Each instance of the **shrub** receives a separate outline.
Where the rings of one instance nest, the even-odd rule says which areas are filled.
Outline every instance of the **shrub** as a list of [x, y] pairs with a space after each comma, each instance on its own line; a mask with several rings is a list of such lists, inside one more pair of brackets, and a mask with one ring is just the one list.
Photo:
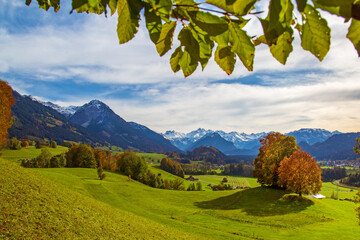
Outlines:
[[196, 187], [197, 192], [198, 191], [202, 191], [202, 184], [199, 182], [197, 182]]
[[102, 167], [98, 167], [97, 169], [97, 173], [100, 180], [103, 180], [106, 176], [105, 172], [104, 174], [103, 171]]
[[40, 155], [36, 158], [37, 164], [39, 168], [49, 168], [50, 166], [50, 161], [52, 156], [51, 153], [48, 148], [44, 148], [43, 150], [42, 148]]
[[71, 148], [69, 150], [66, 154], [66, 158], [67, 166], [70, 167], [75, 167], [92, 168], [96, 168], [96, 162], [92, 149], [89, 145], [83, 144], [79, 144], [81, 145], [75, 145]]
[[63, 153], [52, 157], [50, 160], [50, 167], [52, 168], [56, 168], [65, 167], [66, 165], [66, 161], [65, 154]]
[[27, 147], [29, 146], [29, 142], [27, 140], [23, 140], [21, 143], [21, 146], [26, 148]]
[[14, 137], [10, 139], [7, 144], [8, 148], [12, 150], [17, 150], [21, 149], [21, 141], [20, 141], [15, 137]]
[[122, 173], [136, 180], [140, 180], [140, 176], [144, 177], [143, 176], [147, 171], [147, 165], [144, 159], [136, 155], [136, 153], [132, 151], [125, 151], [125, 152], [119, 155], [118, 162], [118, 170]]
[[67, 141], [64, 140], [62, 144], [62, 146], [66, 147], [71, 148], [75, 145], [73, 142]]
[[36, 149], [40, 149], [42, 146], [40, 141], [36, 141], [36, 144], [35, 145]]
[[50, 146], [52, 148], [57, 148], [57, 143], [55, 141], [51, 141]]

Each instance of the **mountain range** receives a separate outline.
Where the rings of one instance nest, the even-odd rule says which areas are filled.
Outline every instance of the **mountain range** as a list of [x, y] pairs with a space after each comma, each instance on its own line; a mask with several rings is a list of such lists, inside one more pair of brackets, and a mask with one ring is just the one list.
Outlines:
[[39, 139], [46, 138], [57, 141], [59, 143], [65, 140], [88, 143], [93, 145], [97, 144], [104, 145], [113, 145], [121, 147], [124, 149], [133, 149], [137, 151], [152, 152], [156, 152], [181, 151], [161, 135], [139, 124], [127, 122], [115, 113], [105, 104], [98, 100], [93, 100], [82, 106], [78, 107], [72, 106], [68, 108], [64, 108], [50, 102], [42, 102], [37, 100], [30, 96], [22, 96], [14, 90], [15, 104], [12, 108], [12, 113], [14, 120], [13, 126], [9, 130], [10, 137], [24, 138], [29, 139]]
[[[247, 134], [245, 133], [233, 132], [227, 133], [223, 131], [216, 131], [199, 128], [199, 129], [186, 133], [177, 132], [172, 130], [167, 131], [162, 135], [166, 138], [171, 141], [172, 144], [184, 151], [190, 151], [202, 145], [205, 146], [213, 146], [228, 155], [249, 155], [254, 157], [257, 155], [260, 144], [259, 140], [268, 134], [264, 132]], [[339, 160], [356, 159], [356, 156], [353, 150], [356, 138], [360, 137], [360, 133], [342, 133], [338, 131], [333, 131], [333, 132], [323, 129], [314, 129], [304, 128], [299, 130], [286, 133], [284, 135], [293, 136], [297, 139], [297, 142], [301, 149], [308, 152], [319, 160]]]
[[[93, 144], [108, 145], [113, 145], [128, 149], [147, 152], [182, 152], [191, 151], [202, 146], [214, 147], [228, 155], [245, 155], [253, 157], [257, 155], [260, 144], [259, 140], [269, 133], [264, 132], [247, 134], [247, 133], [216, 131], [201, 128], [187, 133], [183, 133], [170, 130], [160, 134], [140, 124], [133, 122], [128, 122], [115, 113], [104, 103], [98, 100], [93, 100], [81, 106], [62, 107], [53, 103], [40, 101], [30, 96], [22, 96], [14, 91], [16, 102], [12, 109], [14, 121], [13, 125], [9, 130], [9, 135], [21, 138], [48, 138], [60, 143], [64, 140], [68, 140]], [[302, 149], [310, 153], [319, 160], [330, 159], [334, 160], [349, 159], [356, 159], [353, 149], [356, 137], [360, 137], [360, 133], [342, 133], [338, 131], [331, 132], [323, 129], [314, 129], [305, 128], [284, 134], [296, 137], [298, 143]]]

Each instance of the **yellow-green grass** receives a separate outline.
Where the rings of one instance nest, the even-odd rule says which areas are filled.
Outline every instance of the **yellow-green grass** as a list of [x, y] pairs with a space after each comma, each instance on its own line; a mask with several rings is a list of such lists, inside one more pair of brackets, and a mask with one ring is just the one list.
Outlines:
[[[329, 198], [320, 200], [307, 198], [299, 199], [295, 194], [275, 189], [258, 187], [237, 191], [208, 191], [196, 192], [166, 190], [151, 188], [135, 181], [129, 182], [127, 177], [114, 173], [106, 172], [107, 176], [102, 182], [97, 181], [95, 169], [35, 169], [34, 170], [79, 192], [122, 210], [129, 211], [135, 214], [179, 230], [202, 236], [209, 239], [304, 239], [358, 239], [360, 231], [354, 209], [354, 202], [334, 200]], [[347, 197], [352, 198], [356, 192], [347, 192]], [[324, 190], [325, 195], [330, 196], [328, 190]]]
[[[102, 185], [108, 184], [95, 178], [96, 174], [94, 169], [53, 169], [52, 179], [56, 179], [56, 171], [65, 174], [56, 180], [66, 177], [71, 182], [67, 177], [74, 173], [75, 182], [83, 182], [81, 193], [76, 192], [37, 173], [0, 158], [0, 199], [0, 239], [198, 239], [202, 237], [187, 233], [134, 214], [109, 205], [92, 197], [82, 194], [88, 187], [92, 194], [96, 193], [101, 197], [108, 196], [101, 193]], [[44, 170], [44, 174], [52, 172]], [[78, 190], [75, 185], [73, 189]]]
[[145, 161], [150, 162], [156, 163], [160, 163], [160, 162], [164, 157], [168, 157], [167, 156], [163, 154], [153, 153], [137, 153], [138, 156], [142, 157]]
[[[41, 149], [36, 149], [35, 146], [29, 146], [29, 147], [18, 149], [20, 150], [14, 150], [4, 149], [0, 151], [1, 157], [3, 157], [3, 158], [11, 161], [20, 164], [19, 160], [36, 158], [41, 153]], [[62, 153], [68, 151], [68, 148], [66, 147], [61, 146], [57, 146], [57, 148], [48, 148], [52, 154], [53, 155], [61, 154]]]
[[[108, 235], [104, 236], [96, 235], [102, 229], [118, 233], [119, 238], [175, 238], [179, 237], [200, 239], [202, 237], [208, 239], [340, 239], [357, 239], [360, 234], [360, 228], [354, 211], [355, 203], [330, 199], [299, 199], [295, 194], [275, 189], [257, 187], [256, 178], [241, 178], [246, 180], [252, 188], [239, 191], [208, 191], [196, 192], [163, 190], [152, 188], [134, 181], [129, 182], [127, 177], [111, 172], [106, 172], [107, 176], [103, 182], [97, 179], [96, 169], [65, 168], [49, 169], [21, 169], [13, 164], [18, 169], [23, 170], [18, 174], [7, 170], [8, 166], [0, 162], [1, 171], [7, 174], [0, 177], [0, 198], [5, 200], [0, 203], [10, 205], [0, 213], [1, 217], [6, 216], [12, 220], [0, 222], [1, 237], [13, 228], [11, 238], [90, 238], [112, 238]], [[54, 212], [51, 207], [55, 201], [69, 205], [79, 202], [84, 204], [72, 210], [60, 209], [65, 213], [53, 218]], [[339, 198], [353, 198], [356, 192], [348, 189], [339, 187]], [[329, 198], [336, 187], [330, 183], [324, 183], [321, 193]], [[219, 183], [224, 176], [202, 175], [196, 177], [210, 182]], [[40, 189], [41, 197], [35, 197], [31, 195], [39, 192], [31, 190], [33, 179], [37, 179], [35, 185]], [[90, 221], [100, 218], [94, 225], [94, 230], [86, 228]], [[125, 235], [121, 235], [116, 228], [118, 220]], [[54, 181], [49, 181], [30, 172], [37, 172]], [[172, 175], [154, 167], [166, 178]], [[139, 229], [134, 230], [134, 226], [138, 221], [142, 222]], [[45, 222], [40, 228], [36, 228], [43, 217]], [[79, 231], [69, 224], [81, 225]], [[69, 217], [71, 211], [75, 211], [75, 218]], [[40, 205], [46, 205], [45, 210], [39, 210]], [[73, 200], [55, 200], [69, 197]], [[20, 179], [13, 182], [13, 175]], [[68, 235], [61, 235], [64, 228]], [[87, 215], [95, 211], [95, 217]], [[98, 205], [101, 210], [92, 210]], [[147, 232], [142, 228], [147, 224]], [[60, 230], [56, 228], [49, 228], [58, 225]], [[25, 199], [33, 199], [30, 203]], [[94, 203], [87, 203], [88, 199]], [[159, 233], [158, 229], [165, 230]], [[4, 208], [0, 204], [0, 210]], [[130, 233], [137, 234], [129, 236]], [[5, 228], [1, 226], [11, 226]]]
[[[160, 169], [159, 165], [155, 164], [148, 164], [148, 166], [152, 173], [156, 174], [161, 174], [162, 177], [165, 181], [165, 179], [170, 180], [181, 179], [183, 182], [186, 188], [191, 184], [195, 182], [191, 181], [187, 181], [187, 180], [174, 175], [165, 171], [161, 169]], [[203, 188], [207, 185], [204, 183], [202, 183], [203, 187]]]
[[257, 187], [261, 185], [257, 183], [257, 179], [253, 178], [243, 177], [239, 176], [235, 176], [215, 175], [194, 175], [194, 177], [199, 179], [202, 183], [206, 185], [209, 184], [220, 184], [224, 177], [226, 177], [228, 180], [228, 184], [235, 186], [241, 185], [239, 186], [241, 187]]

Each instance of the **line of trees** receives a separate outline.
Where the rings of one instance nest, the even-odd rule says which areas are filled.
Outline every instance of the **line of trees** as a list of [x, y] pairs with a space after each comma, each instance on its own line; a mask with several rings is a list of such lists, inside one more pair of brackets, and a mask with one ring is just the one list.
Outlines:
[[340, 183], [344, 183], [343, 184], [352, 186], [356, 187], [360, 187], [360, 172], [354, 172], [356, 173], [351, 173], [346, 177], [345, 178], [340, 180]]
[[39, 156], [33, 159], [26, 159], [21, 161], [21, 166], [29, 168], [46, 168], [69, 167], [75, 168], [79, 167], [84, 168], [97, 168], [97, 172], [99, 179], [103, 179], [107, 176], [102, 170], [117, 171], [129, 177], [129, 180], [136, 180], [152, 187], [173, 190], [186, 190], [182, 179], [169, 180], [165, 179], [159, 174], [152, 173], [148, 167], [144, 159], [140, 157], [133, 151], [126, 151], [123, 153], [113, 156], [110, 151], [105, 151], [98, 149], [92, 149], [88, 144], [75, 144], [65, 153], [53, 156], [48, 148], [43, 148]]
[[179, 177], [184, 178], [184, 171], [180, 164], [165, 157], [165, 158], [162, 159], [160, 163], [160, 167], [161, 169]]
[[37, 157], [33, 159], [26, 159], [21, 161], [21, 166], [28, 168], [57, 168], [66, 167], [66, 158], [64, 153], [53, 156], [49, 150], [50, 149], [45, 148], [43, 150], [42, 148], [40, 155]]
[[225, 164], [224, 168], [221, 173], [223, 175], [239, 175], [245, 177], [252, 177], [252, 173], [254, 169], [254, 166], [249, 164], [241, 163], [237, 164], [234, 163], [226, 165]]
[[322, 171], [322, 181], [326, 182], [330, 182], [334, 180], [337, 180], [342, 179], [346, 177], [346, 169], [342, 167], [338, 167], [336, 166], [333, 168], [323, 168]]
[[[171, 180], [163, 179], [161, 174], [155, 174], [150, 171], [144, 159], [138, 156], [135, 152], [131, 151], [126, 151], [123, 153], [118, 155], [118, 171], [130, 177], [128, 179], [134, 179], [152, 187], [165, 189], [180, 190], [185, 190], [185, 186], [183, 184], [183, 180], [179, 179]], [[175, 163], [171, 166], [177, 166]]]

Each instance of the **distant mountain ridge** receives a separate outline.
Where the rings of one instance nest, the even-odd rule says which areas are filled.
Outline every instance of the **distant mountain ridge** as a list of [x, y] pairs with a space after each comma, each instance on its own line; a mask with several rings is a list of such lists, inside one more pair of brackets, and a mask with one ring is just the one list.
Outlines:
[[[214, 146], [222, 152], [228, 155], [244, 155], [255, 156], [257, 155], [260, 144], [259, 140], [268, 134], [264, 132], [255, 134], [255, 133], [250, 134], [234, 132], [227, 133], [222, 131], [205, 130], [205, 129], [200, 128], [196, 130], [188, 133], [181, 133], [173, 131], [167, 131], [162, 135], [171, 141], [176, 146], [185, 151], [190, 151], [196, 147], [203, 145], [206, 146]], [[287, 133], [285, 135], [293, 136], [297, 139], [297, 143], [301, 146], [301, 149], [310, 153], [318, 160], [345, 160], [356, 159], [357, 157], [353, 151], [353, 147], [355, 144], [356, 137], [360, 137], [360, 133], [342, 133], [338, 131], [330, 131], [323, 129], [315, 129], [304, 128]], [[234, 145], [235, 149], [231, 150]], [[220, 136], [223, 140], [219, 140]]]
[[16, 102], [12, 110], [15, 120], [13, 126], [9, 130], [10, 136], [14, 136], [20, 138], [27, 138], [31, 137], [40, 138], [48, 138], [56, 141], [60, 143], [64, 140], [68, 140], [88, 143], [93, 144], [97, 143], [101, 144], [114, 145], [127, 149], [133, 149], [138, 151], [153, 152], [165, 152], [169, 151], [180, 152], [180, 150], [174, 146], [166, 139], [159, 134], [142, 125], [134, 123], [129, 123], [116, 114], [105, 104], [98, 100], [93, 100], [86, 104], [80, 107], [72, 106], [65, 108], [49, 102], [39, 101], [32, 97], [26, 96], [22, 96], [14, 91]]
[[[80, 129], [79, 131], [86, 131], [85, 135], [89, 134], [98, 139], [99, 142], [107, 143], [128, 149], [132, 149], [142, 151], [159, 152], [174, 151], [172, 152], [190, 151], [201, 146], [216, 147], [220, 151], [228, 155], [240, 155], [253, 157], [257, 155], [260, 144], [259, 140], [268, 134], [266, 132], [246, 134], [233, 131], [228, 133], [220, 130], [215, 131], [201, 128], [187, 133], [182, 133], [174, 131], [167, 131], [163, 134], [159, 134], [144, 126], [137, 123], [126, 121], [116, 114], [105, 104], [98, 100], [93, 100], [88, 103], [80, 107], [73, 106], [67, 107], [61, 107], [50, 102], [46, 102], [36, 101], [48, 109], [56, 110], [64, 118], [59, 122], [63, 122], [65, 115], [69, 121]], [[285, 134], [296, 137], [298, 143], [303, 149], [311, 154], [318, 160], [330, 160], [357, 159], [352, 149], [355, 143], [356, 136], [360, 137], [360, 133], [342, 133], [338, 131], [330, 131], [323, 129], [314, 129], [304, 128]], [[35, 129], [40, 126], [32, 127], [30, 125], [29, 129]], [[86, 141], [93, 142], [89, 136]], [[14, 123], [14, 129], [20, 125]], [[22, 132], [18, 129], [13, 131], [18, 133]], [[53, 123], [47, 123], [48, 127], [53, 125]], [[78, 137], [72, 135], [77, 142]], [[26, 99], [35, 100], [28, 97]], [[57, 139], [65, 138], [63, 136]]]
[[[259, 140], [268, 134], [267, 132], [253, 133], [249, 134], [236, 132], [235, 131], [227, 133], [219, 130], [215, 131], [211, 130], [206, 130], [202, 128], [197, 129], [188, 133], [182, 133], [174, 131], [167, 131], [162, 135], [167, 139], [168, 139], [176, 146], [180, 149], [184, 151], [193, 150], [193, 145], [200, 146], [200, 145], [195, 143], [205, 136], [209, 134], [217, 133], [224, 139], [229, 142], [233, 143], [236, 149], [245, 150], [257, 149], [261, 146]], [[310, 145], [327, 140], [330, 137], [335, 134], [340, 134], [340, 132], [338, 131], [331, 132], [323, 129], [310, 129], [304, 128], [299, 130], [286, 133], [285, 135], [293, 136], [297, 138], [297, 143], [304, 142]], [[220, 151], [227, 152], [226, 150], [219, 148]]]
[[55, 140], [60, 144], [63, 140], [67, 140], [92, 144], [98, 143], [101, 144], [107, 144], [106, 140], [94, 134], [81, 126], [71, 122], [63, 115], [57, 111], [38, 102], [27, 96], [22, 96], [14, 90], [13, 95], [15, 99], [15, 104], [12, 108], [12, 117], [14, 118], [12, 127], [8, 130], [10, 137], [24, 138], [33, 140], [47, 138], [51, 140]]
[[336, 134], [332, 136], [325, 141], [320, 143], [312, 144], [314, 145], [309, 145], [303, 142], [299, 144], [303, 150], [309, 153], [313, 156], [318, 160], [354, 160], [360, 157], [354, 153], [353, 148], [356, 143], [356, 138], [360, 138], [360, 132], [356, 133], [348, 133]]
[[69, 117], [69, 120], [82, 126], [94, 133], [102, 137], [114, 145], [120, 146], [126, 149], [131, 149], [152, 152], [180, 151], [168, 141], [160, 135], [146, 127], [136, 123], [129, 123], [116, 114], [104, 103], [98, 100], [93, 100], [78, 109], [74, 114]]
[[331, 132], [324, 129], [308, 129], [305, 128], [287, 133], [285, 134], [289, 136], [293, 136], [297, 139], [297, 143], [304, 142], [305, 142], [310, 145], [312, 145], [316, 143], [320, 143], [325, 141], [335, 134], [341, 134], [341, 132], [337, 131], [335, 131]]
[[217, 149], [221, 149], [220, 151], [226, 154], [230, 154], [235, 151], [237, 150], [237, 149], [233, 143], [222, 138], [217, 132], [212, 132], [214, 133], [209, 133], [204, 136], [197, 141], [192, 145], [190, 146], [189, 150], [193, 150], [201, 146], [214, 147]]

